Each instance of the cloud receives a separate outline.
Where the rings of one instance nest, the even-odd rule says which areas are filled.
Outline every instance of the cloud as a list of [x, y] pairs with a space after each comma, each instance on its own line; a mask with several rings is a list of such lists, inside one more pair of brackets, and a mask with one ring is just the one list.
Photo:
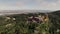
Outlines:
[[[43, 9], [46, 10], [60, 10], [60, 0], [54, 0], [56, 1], [52, 0], [48, 1], [46, 0], [38, 0], [37, 2], [37, 6], [35, 7], [37, 7], [43, 10]], [[38, 2], [40, 1], [40, 3]]]
[[17, 10], [21, 9], [19, 10], [26, 9], [36, 9], [49, 10], [60, 10], [60, 0], [0, 0], [0, 10]]

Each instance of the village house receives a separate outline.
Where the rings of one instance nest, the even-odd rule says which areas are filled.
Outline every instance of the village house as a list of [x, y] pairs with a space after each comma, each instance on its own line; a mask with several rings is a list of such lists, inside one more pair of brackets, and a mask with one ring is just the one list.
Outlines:
[[28, 17], [28, 22], [36, 22], [47, 21], [48, 20], [48, 16], [46, 15], [39, 15], [36, 17], [37, 16], [32, 16]]

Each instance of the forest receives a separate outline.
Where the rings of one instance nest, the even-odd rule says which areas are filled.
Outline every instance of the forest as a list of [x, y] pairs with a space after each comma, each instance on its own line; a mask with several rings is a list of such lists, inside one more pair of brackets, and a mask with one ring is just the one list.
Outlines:
[[59, 10], [57, 11], [56, 11], [48, 13], [35, 13], [21, 14], [16, 14], [8, 15], [0, 16], [0, 34], [60, 34], [60, 10]]

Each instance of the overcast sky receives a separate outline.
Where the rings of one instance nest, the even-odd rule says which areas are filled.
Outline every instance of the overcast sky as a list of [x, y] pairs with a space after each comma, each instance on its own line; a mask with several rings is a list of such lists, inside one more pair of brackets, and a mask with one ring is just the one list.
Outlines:
[[20, 10], [29, 9], [33, 9], [46, 10], [60, 10], [60, 0], [0, 0], [0, 10]]

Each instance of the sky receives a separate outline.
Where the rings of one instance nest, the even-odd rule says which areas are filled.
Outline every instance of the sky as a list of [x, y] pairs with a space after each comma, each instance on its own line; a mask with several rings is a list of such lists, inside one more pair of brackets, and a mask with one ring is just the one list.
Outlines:
[[0, 0], [0, 10], [27, 10], [25, 9], [34, 10], [60, 10], [60, 0]]

